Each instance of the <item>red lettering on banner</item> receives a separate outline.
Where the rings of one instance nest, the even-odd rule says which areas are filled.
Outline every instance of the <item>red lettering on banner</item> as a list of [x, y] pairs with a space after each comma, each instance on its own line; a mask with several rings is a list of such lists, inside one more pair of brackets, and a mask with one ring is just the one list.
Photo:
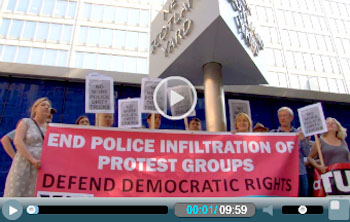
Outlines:
[[100, 197], [222, 197], [256, 195], [289, 196], [297, 196], [298, 190], [298, 149], [294, 147], [298, 140], [296, 134], [248, 134], [210, 133], [200, 132], [196, 134], [176, 131], [121, 130], [112, 128], [107, 130], [94, 127], [84, 128], [59, 124], [55, 124], [48, 128], [43, 147], [41, 160], [42, 166], [39, 171], [36, 190], [42, 192], [80, 193]]

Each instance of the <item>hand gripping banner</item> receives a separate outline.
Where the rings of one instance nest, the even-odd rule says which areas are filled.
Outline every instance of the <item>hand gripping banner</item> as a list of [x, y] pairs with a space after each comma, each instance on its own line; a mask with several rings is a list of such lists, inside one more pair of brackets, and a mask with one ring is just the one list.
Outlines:
[[230, 197], [256, 195], [281, 196], [296, 197], [298, 192], [298, 186], [299, 170], [297, 136], [292, 133], [267, 133], [263, 134], [253, 133], [243, 134], [196, 132], [157, 130], [123, 130], [114, 128], [81, 127], [72, 125], [50, 124], [46, 134], [41, 157], [42, 166], [39, 171], [36, 188], [37, 196], [61, 196], [83, 196], [106, 197]]

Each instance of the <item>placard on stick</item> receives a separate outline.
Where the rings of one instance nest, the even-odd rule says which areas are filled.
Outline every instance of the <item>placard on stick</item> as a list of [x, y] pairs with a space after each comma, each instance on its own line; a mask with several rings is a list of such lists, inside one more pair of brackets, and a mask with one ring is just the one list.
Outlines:
[[[153, 99], [153, 94], [157, 85], [158, 85], [161, 80], [162, 79], [156, 78], [144, 78], [142, 79], [141, 92], [141, 96], [142, 112], [145, 113], [158, 113], [155, 107]], [[165, 110], [166, 110], [166, 94], [165, 92], [166, 86], [163, 86], [158, 92], [157, 99], [160, 109]]]
[[118, 127], [123, 128], [134, 128], [141, 127], [142, 123], [141, 116], [141, 108], [140, 103], [141, 105], [141, 101], [138, 97], [133, 99], [119, 99], [118, 102]]
[[114, 113], [114, 87], [113, 80], [111, 77], [97, 73], [91, 73], [86, 77], [85, 96], [85, 113]]
[[249, 101], [245, 100], [236, 100], [232, 99], [228, 101], [229, 103], [230, 122], [231, 127], [231, 131], [237, 130], [235, 128], [235, 119], [238, 114], [243, 112], [244, 113], [245, 113], [251, 118], [250, 104]]
[[[168, 101], [171, 101], [171, 95], [172, 91], [175, 92], [183, 97], [183, 99], [177, 103], [173, 105], [170, 106], [171, 114], [173, 116], [179, 116], [183, 115], [188, 112], [191, 108], [193, 104], [193, 99], [194, 101], [192, 90], [190, 86], [186, 85], [179, 85], [181, 86], [176, 86], [168, 88]], [[195, 116], [196, 114], [195, 110], [192, 112], [191, 112], [189, 116]]]
[[318, 103], [311, 105], [298, 109], [298, 113], [300, 122], [302, 129], [303, 132], [306, 137], [309, 136], [324, 133], [328, 131], [321, 103]]

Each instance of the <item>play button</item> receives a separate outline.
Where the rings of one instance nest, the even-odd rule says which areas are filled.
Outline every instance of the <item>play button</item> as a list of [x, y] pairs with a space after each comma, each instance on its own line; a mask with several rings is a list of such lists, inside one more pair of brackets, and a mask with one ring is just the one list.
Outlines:
[[23, 212], [23, 208], [21, 204], [16, 200], [8, 200], [10, 201], [6, 201], [2, 206], [2, 210], [3, 216], [9, 220], [16, 220], [21, 217], [21, 216]]
[[173, 120], [178, 120], [183, 119], [188, 116], [195, 113], [194, 111], [197, 103], [197, 94], [196, 90], [189, 80], [179, 76], [172, 76], [164, 79], [158, 84], [154, 91], [153, 97], [154, 105], [158, 113], [159, 113], [166, 118]]
[[184, 99], [184, 97], [173, 90], [170, 90], [170, 106], [173, 106]]

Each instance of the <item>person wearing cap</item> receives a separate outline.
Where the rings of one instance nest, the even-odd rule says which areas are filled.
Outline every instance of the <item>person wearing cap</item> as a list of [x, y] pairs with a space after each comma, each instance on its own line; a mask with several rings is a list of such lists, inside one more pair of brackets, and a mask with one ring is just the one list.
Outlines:
[[309, 155], [310, 151], [309, 145], [307, 140], [302, 132], [298, 132], [298, 130], [291, 125], [292, 122], [294, 118], [294, 113], [291, 108], [287, 107], [281, 107], [277, 112], [278, 118], [280, 125], [277, 129], [274, 129], [269, 132], [288, 133], [297, 133], [298, 137], [299, 155], [299, 196], [302, 197], [307, 197], [308, 195], [308, 179], [306, 167], [304, 163], [304, 157], [306, 157]]
[[198, 118], [192, 118], [189, 123], [188, 129], [192, 131], [201, 131], [202, 129], [202, 124], [200, 119]]
[[[154, 129], [159, 129], [161, 124], [161, 115], [157, 113], [158, 114], [153, 114], [155, 115], [154, 120]], [[148, 128], [151, 128], [151, 118], [152, 114], [148, 114], [147, 117], [146, 121], [147, 121]]]
[[75, 122], [75, 124], [80, 125], [90, 125], [90, 123], [89, 119], [86, 115], [82, 115], [80, 116], [79, 116]]
[[[14, 157], [16, 152], [14, 146], [13, 148], [12, 144], [14, 141], [14, 140], [16, 129], [15, 129], [4, 135], [1, 139], [1, 144], [2, 144], [5, 151], [11, 158], [12, 160]], [[50, 113], [48, 117], [47, 122], [48, 123], [52, 122], [53, 114], [57, 113], [56, 109], [52, 108], [50, 109]]]
[[257, 122], [253, 128], [253, 132], [269, 132], [269, 128], [265, 127], [263, 124], [258, 122], [258, 124]]

